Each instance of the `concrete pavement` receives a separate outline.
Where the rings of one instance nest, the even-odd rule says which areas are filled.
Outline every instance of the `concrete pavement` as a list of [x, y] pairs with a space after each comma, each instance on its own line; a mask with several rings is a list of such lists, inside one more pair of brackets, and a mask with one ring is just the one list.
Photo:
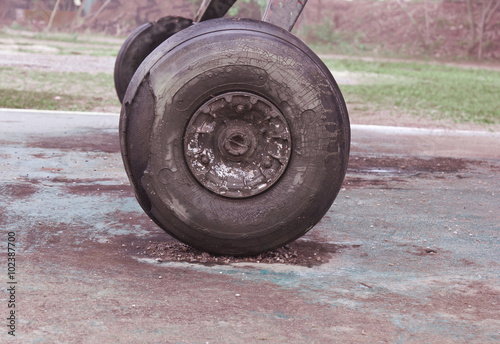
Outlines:
[[[120, 157], [116, 114], [98, 114], [4, 110], [0, 111], [0, 192], [0, 263], [3, 273], [0, 297], [1, 342], [18, 343], [403, 343], [496, 343], [500, 341], [500, 136], [494, 133], [449, 131], [353, 125], [352, 151], [349, 170], [343, 189], [325, 218], [308, 234], [291, 245], [298, 255], [311, 260], [308, 264], [265, 264], [254, 261], [223, 264], [193, 263], [175, 259], [159, 260], [146, 249], [152, 245], [175, 241], [154, 225], [138, 206], [127, 180]], [[15, 271], [8, 270], [8, 248], [15, 253]], [[8, 335], [11, 313], [15, 308], [14, 336]]]

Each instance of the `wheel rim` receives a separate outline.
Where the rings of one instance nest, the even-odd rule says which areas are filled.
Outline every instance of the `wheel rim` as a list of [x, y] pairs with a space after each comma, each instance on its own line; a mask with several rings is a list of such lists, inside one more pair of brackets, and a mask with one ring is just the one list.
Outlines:
[[202, 186], [219, 195], [231, 198], [241, 198], [250, 197], [261, 193], [270, 188], [275, 184], [286, 169], [291, 156], [292, 144], [289, 126], [285, 118], [278, 108], [261, 96], [246, 92], [228, 92], [215, 97], [202, 104], [191, 118], [187, 126], [184, 141], [184, 152], [187, 164], [194, 177]]

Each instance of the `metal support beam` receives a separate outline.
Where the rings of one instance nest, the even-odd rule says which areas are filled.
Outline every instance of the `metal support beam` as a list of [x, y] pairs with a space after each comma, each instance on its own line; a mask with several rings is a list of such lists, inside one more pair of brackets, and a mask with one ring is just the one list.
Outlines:
[[[286, 30], [291, 31], [307, 2], [307, 0], [268, 0], [268, 4], [262, 20], [281, 27]], [[194, 22], [201, 22], [207, 20], [219, 18], [224, 16], [234, 4], [238, 0], [203, 0], [203, 1], [194, 19]]]
[[237, 0], [203, 0], [203, 1], [194, 19], [194, 22], [200, 22], [211, 19], [222, 18], [228, 11]]
[[307, 0], [269, 0], [267, 8], [262, 19], [262, 20], [281, 27], [286, 30], [291, 31], [294, 26], [307, 2]]

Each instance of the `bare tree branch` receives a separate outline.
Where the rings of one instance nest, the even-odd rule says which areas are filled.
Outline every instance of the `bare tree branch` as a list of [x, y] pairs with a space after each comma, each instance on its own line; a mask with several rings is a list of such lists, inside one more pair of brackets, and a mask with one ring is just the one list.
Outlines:
[[396, 2], [406, 15], [407, 15], [411, 22], [414, 27], [417, 34], [425, 49], [429, 48], [428, 47], [428, 43], [424, 36], [421, 32], [418, 25], [413, 16], [406, 7], [402, 5], [401, 0], [397, 0]]
[[47, 31], [50, 31], [55, 15], [59, 6], [60, 0], [57, 0], [55, 5], [52, 11], [48, 24], [46, 28]]

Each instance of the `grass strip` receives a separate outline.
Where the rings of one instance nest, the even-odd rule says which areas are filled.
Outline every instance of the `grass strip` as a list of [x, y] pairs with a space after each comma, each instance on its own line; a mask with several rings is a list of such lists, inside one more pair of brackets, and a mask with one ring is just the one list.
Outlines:
[[380, 108], [397, 108], [416, 115], [424, 115], [439, 119], [450, 119], [459, 123], [500, 124], [500, 72], [496, 71], [464, 68], [413, 62], [373, 62], [350, 60], [328, 59], [324, 61], [330, 69], [338, 71], [346, 71], [358, 73], [370, 73], [370, 77], [366, 83], [350, 84], [342, 85], [342, 90], [346, 99], [357, 99], [365, 103], [375, 104]]
[[0, 89], [0, 108], [32, 109], [45, 110], [83, 111], [92, 111], [97, 107], [102, 105], [102, 99], [90, 97], [83, 100], [78, 97], [51, 92], [39, 91], [33, 91], [5, 89]]
[[94, 111], [111, 106], [120, 106], [114, 88], [113, 75], [104, 73], [91, 74], [87, 73], [54, 72], [3, 66], [0, 70], [0, 107], [13, 108], [23, 108], [47, 110]]
[[8, 89], [0, 89], [0, 107], [8, 108], [27, 109], [61, 110], [65, 110], [70, 107], [75, 98], [67, 95], [60, 96], [57, 94], [52, 92], [34, 91], [23, 91]]

